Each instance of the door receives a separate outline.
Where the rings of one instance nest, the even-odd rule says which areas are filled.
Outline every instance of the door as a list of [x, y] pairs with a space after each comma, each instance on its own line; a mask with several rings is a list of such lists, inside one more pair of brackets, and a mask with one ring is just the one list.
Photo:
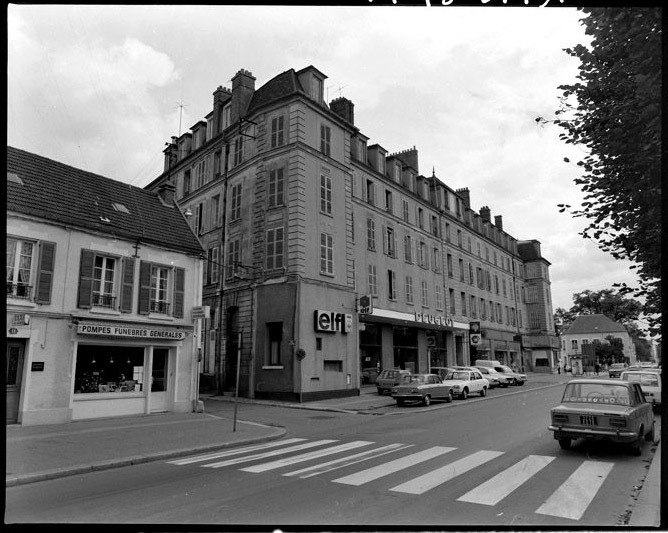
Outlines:
[[150, 400], [151, 412], [160, 412], [169, 410], [169, 390], [170, 386], [169, 379], [169, 349], [165, 348], [154, 348], [152, 362]]
[[18, 418], [18, 411], [20, 398], [22, 373], [24, 354], [24, 346], [22, 342], [7, 342], [6, 349], [6, 423], [16, 423]]

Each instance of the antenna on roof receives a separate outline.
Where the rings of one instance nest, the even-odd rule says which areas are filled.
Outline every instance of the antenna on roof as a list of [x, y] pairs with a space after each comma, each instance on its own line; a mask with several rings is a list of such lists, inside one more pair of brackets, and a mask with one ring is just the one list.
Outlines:
[[183, 103], [182, 99], [180, 103], [177, 103], [177, 107], [180, 109], [179, 120], [179, 134], [178, 132], [179, 138], [181, 133], [182, 120], [183, 108], [188, 106], [184, 104]]

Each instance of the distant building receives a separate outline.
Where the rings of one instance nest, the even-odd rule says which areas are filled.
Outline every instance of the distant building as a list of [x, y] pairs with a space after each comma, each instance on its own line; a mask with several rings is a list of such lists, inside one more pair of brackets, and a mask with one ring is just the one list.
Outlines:
[[7, 422], [29, 425], [58, 423], [74, 420], [165, 411], [190, 412], [196, 406], [198, 386], [197, 329], [192, 317], [193, 308], [201, 304], [203, 249], [173, 199], [173, 192], [167, 187], [157, 192], [150, 192], [17, 149], [7, 147], [7, 317], [6, 346]]
[[[299, 71], [287, 70], [255, 89], [255, 76], [243, 69], [232, 78], [232, 89], [220, 87], [213, 93], [213, 110], [184, 134], [172, 138], [165, 151], [165, 171], [146, 187], [151, 191], [173, 182], [180, 207], [192, 211], [191, 223], [207, 251], [202, 302], [217, 311], [206, 324], [202, 383], [218, 390], [234, 390], [238, 373], [242, 396], [302, 400], [359, 393], [362, 368], [401, 367], [424, 373], [429, 367], [472, 363], [475, 358], [497, 359], [523, 368], [550, 371], [556, 362], [558, 349], [552, 319], [548, 262], [541, 257], [539, 241], [519, 241], [503, 230], [502, 216], [491, 217], [489, 207], [471, 210], [469, 189], [454, 190], [436, 177], [421, 175], [416, 147], [391, 154], [380, 144], [372, 144], [355, 123], [353, 102], [343, 97], [324, 102], [325, 75], [312, 65]], [[470, 346], [469, 323], [480, 322], [480, 343]]]
[[567, 362], [574, 358], [581, 358], [587, 355], [588, 347], [596, 342], [609, 343], [609, 337], [620, 339], [623, 345], [624, 357], [627, 363], [632, 364], [636, 362], [635, 346], [626, 328], [603, 314], [594, 314], [577, 316], [570, 326], [561, 336], [563, 353]]

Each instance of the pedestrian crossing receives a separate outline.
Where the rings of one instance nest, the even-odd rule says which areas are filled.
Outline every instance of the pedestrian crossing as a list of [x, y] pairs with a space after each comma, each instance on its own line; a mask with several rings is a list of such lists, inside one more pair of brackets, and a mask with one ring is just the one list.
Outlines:
[[[171, 465], [184, 466], [192, 465], [212, 469], [237, 466], [243, 472], [257, 474], [279, 471], [282, 476], [303, 479], [326, 474], [358, 465], [355, 470], [329, 480], [333, 483], [359, 487], [372, 482], [383, 481], [388, 492], [412, 495], [420, 495], [433, 490], [473, 470], [483, 468], [489, 463], [504, 456], [505, 452], [490, 450], [477, 450], [455, 459], [462, 451], [455, 447], [435, 446], [420, 450], [415, 449], [415, 445], [398, 443], [379, 445], [371, 441], [359, 440], [344, 442], [334, 439], [309, 440], [302, 438], [288, 438], [281, 440], [197, 455], [168, 461]], [[584, 460], [564, 482], [554, 489], [551, 495], [535, 509], [535, 513], [574, 520], [581, 519], [612, 470], [614, 463], [598, 461]], [[542, 473], [557, 457], [529, 454], [457, 498], [457, 502], [487, 506], [499, 505], [523, 485]], [[431, 469], [399, 484], [392, 483], [392, 476], [420, 464]], [[378, 463], [365, 467], [361, 463], [374, 462]], [[397, 458], [400, 451], [405, 453]]]

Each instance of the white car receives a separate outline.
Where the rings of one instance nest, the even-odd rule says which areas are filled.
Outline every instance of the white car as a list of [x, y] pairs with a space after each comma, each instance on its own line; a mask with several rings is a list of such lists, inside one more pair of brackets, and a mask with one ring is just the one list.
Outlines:
[[485, 397], [490, 386], [489, 381], [483, 377], [481, 373], [477, 370], [454, 370], [445, 377], [444, 383], [450, 386], [453, 396], [457, 396], [461, 399], [466, 399], [471, 393], [478, 393], [481, 397]]
[[497, 386], [504, 387], [508, 387], [511, 383], [511, 378], [503, 373], [499, 372], [492, 367], [482, 366], [474, 368], [479, 371], [480, 371], [484, 378], [490, 382], [490, 388], [493, 388]]
[[642, 390], [646, 401], [652, 405], [654, 409], [662, 404], [661, 373], [649, 368], [645, 370], [640, 370], [626, 371], [622, 372], [621, 377], [622, 381], [636, 382], [640, 384]]

